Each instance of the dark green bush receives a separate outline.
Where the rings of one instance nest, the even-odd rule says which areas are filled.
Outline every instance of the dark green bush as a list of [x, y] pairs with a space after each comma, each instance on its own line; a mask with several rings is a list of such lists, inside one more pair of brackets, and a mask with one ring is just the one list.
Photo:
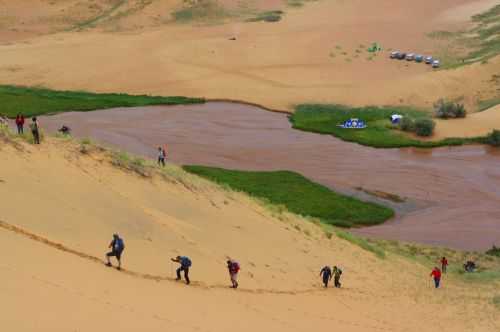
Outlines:
[[456, 103], [444, 100], [445, 99], [441, 99], [434, 104], [434, 108], [436, 117], [444, 119], [455, 118], [466, 118], [466, 112], [465, 108], [463, 104]]
[[413, 132], [415, 129], [415, 121], [411, 118], [406, 116], [402, 118], [400, 122], [400, 129], [404, 131], [411, 132]]
[[487, 255], [500, 257], [500, 247], [496, 247], [494, 244], [493, 247], [487, 251], [486, 252]]
[[434, 121], [430, 119], [423, 118], [415, 121], [415, 133], [419, 136], [430, 136], [432, 135], [434, 131], [435, 123]]
[[500, 130], [493, 130], [486, 138], [486, 142], [491, 145], [493, 146], [500, 147]]

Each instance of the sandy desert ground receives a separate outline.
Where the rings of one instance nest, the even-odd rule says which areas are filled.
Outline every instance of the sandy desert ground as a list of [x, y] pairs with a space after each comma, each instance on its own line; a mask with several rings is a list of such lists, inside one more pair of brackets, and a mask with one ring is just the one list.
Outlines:
[[[493, 74], [500, 72], [500, 57], [492, 59], [486, 64], [476, 64], [452, 70], [434, 72], [426, 65], [389, 60], [386, 52], [369, 60], [366, 48], [375, 40], [387, 50], [392, 48], [439, 55], [445, 48], [443, 42], [426, 36], [431, 32], [445, 30], [456, 31], [470, 26], [470, 16], [488, 9], [497, 2], [489, 0], [454, 0], [418, 2], [407, 0], [362, 1], [325, 0], [307, 2], [300, 8], [285, 7], [281, 1], [238, 2], [224, 1], [218, 4], [223, 8], [236, 10], [234, 16], [223, 21], [178, 24], [172, 21], [172, 12], [179, 8], [179, 1], [126, 1], [96, 0], [90, 5], [80, 1], [53, 1], [31, 0], [18, 3], [3, 0], [0, 21], [4, 29], [0, 29], [0, 84], [39, 85], [60, 89], [196, 96], [242, 100], [281, 110], [292, 110], [294, 104], [306, 102], [325, 102], [351, 104], [398, 104], [430, 108], [438, 98], [460, 99], [473, 111], [478, 102], [498, 95], [499, 83], [492, 83]], [[241, 21], [249, 13], [273, 8], [286, 10], [281, 22], [275, 23]], [[486, 128], [471, 119], [471, 126], [482, 132]], [[444, 127], [440, 136], [448, 136]], [[495, 117], [495, 127], [500, 126]]]
[[[445, 278], [444, 287], [436, 292], [429, 284], [428, 270], [414, 261], [392, 254], [383, 259], [335, 237], [329, 240], [317, 226], [287, 213], [277, 218], [266, 208], [240, 194], [229, 192], [170, 167], [165, 177], [144, 178], [112, 166], [106, 154], [95, 150], [82, 155], [78, 145], [68, 141], [51, 139], [39, 148], [20, 143], [17, 147], [1, 142], [0, 193], [2, 200], [0, 227], [0, 247], [4, 253], [0, 265], [0, 289], [2, 293], [0, 323], [3, 329], [14, 331], [100, 331], [112, 329], [127, 331], [163, 331], [170, 328], [179, 331], [253, 331], [257, 329], [279, 331], [302, 331], [335, 327], [347, 331], [418, 331], [436, 329], [443, 331], [495, 331], [500, 329], [500, 311], [491, 303], [497, 284], [467, 284], [453, 277]], [[101, 261], [112, 232], [119, 232], [125, 238], [124, 273], [105, 267]], [[172, 281], [173, 272], [168, 257], [179, 254], [189, 254], [194, 262], [191, 274], [194, 283], [189, 287]], [[323, 290], [318, 283], [318, 268], [325, 264], [340, 264], [344, 269], [344, 288]], [[224, 263], [228, 256], [238, 259], [242, 265], [239, 291], [229, 289]]]

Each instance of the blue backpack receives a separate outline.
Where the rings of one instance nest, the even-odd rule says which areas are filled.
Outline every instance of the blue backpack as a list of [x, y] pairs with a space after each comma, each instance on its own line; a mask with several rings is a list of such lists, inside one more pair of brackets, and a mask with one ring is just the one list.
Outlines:
[[187, 268], [191, 267], [192, 263], [191, 260], [187, 257], [183, 256], [182, 258], [181, 256], [181, 266]]
[[125, 248], [123, 239], [119, 238], [117, 238], [116, 241], [115, 246], [115, 250], [119, 252], [123, 251], [124, 249]]

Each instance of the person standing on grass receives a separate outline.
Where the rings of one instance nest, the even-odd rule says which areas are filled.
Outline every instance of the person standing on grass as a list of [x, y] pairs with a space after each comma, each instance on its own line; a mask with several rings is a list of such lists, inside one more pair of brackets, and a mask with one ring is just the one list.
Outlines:
[[236, 289], [239, 285], [237, 281], [237, 278], [240, 267], [239, 263], [233, 260], [228, 260], [227, 262], [227, 266], [232, 284], [232, 288]]
[[162, 147], [158, 147], [158, 165], [164, 167], [165, 165], [165, 160], [166, 156], [165, 151]]
[[116, 257], [117, 261], [118, 261], [118, 265], [117, 269], [121, 271], [121, 256], [125, 247], [124, 242], [122, 238], [120, 238], [118, 234], [113, 234], [113, 239], [108, 247], [109, 248], [111, 248], [111, 252], [108, 252], [106, 255], [107, 262], [106, 266], [111, 267], [112, 265], [110, 261], [110, 257]]
[[448, 262], [446, 258], [447, 257], [442, 257], [441, 262], [441, 267], [442, 273], [446, 273], [447, 271]]
[[17, 128], [18, 134], [21, 135], [24, 133], [24, 129], [25, 119], [23, 115], [22, 114], [18, 114], [16, 117], [15, 121]]
[[320, 272], [320, 276], [322, 276], [323, 283], [325, 288], [329, 287], [328, 286], [328, 284], [332, 277], [332, 271], [330, 267], [328, 266], [324, 266]]
[[430, 276], [433, 277], [436, 289], [440, 287], [441, 273], [440, 269], [437, 267], [435, 267], [431, 273]]
[[172, 258], [170, 259], [174, 262], [180, 263], [181, 266], [176, 270], [177, 279], [176, 277], [177, 281], [181, 280], [181, 271], [184, 271], [184, 277], [187, 285], [191, 284], [190, 283], [189, 274], [189, 270], [192, 264], [191, 260], [188, 257], [184, 256], [177, 256], [176, 258]]
[[36, 117], [33, 117], [32, 120], [32, 124], [31, 122], [30, 127], [33, 137], [35, 145], [36, 144], [40, 144], [40, 132], [39, 123]]

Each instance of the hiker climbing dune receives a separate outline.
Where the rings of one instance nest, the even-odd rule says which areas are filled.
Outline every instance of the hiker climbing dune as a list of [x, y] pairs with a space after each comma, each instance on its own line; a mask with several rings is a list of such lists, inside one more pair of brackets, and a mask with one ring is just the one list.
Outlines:
[[227, 263], [227, 267], [229, 272], [231, 283], [232, 281], [232, 285], [231, 287], [235, 289], [238, 288], [239, 285], [237, 280], [239, 269], [240, 271], [240, 267], [239, 263], [233, 260], [228, 260]]
[[176, 270], [176, 279], [177, 281], [181, 280], [181, 273], [183, 270], [186, 284], [190, 284], [189, 274], [189, 270], [192, 265], [191, 261], [188, 257], [184, 256], [178, 256], [175, 258], [171, 258], [171, 261], [175, 262], [180, 263], [180, 267]]
[[116, 234], [113, 234], [113, 239], [109, 245], [108, 247], [111, 248], [111, 252], [108, 252], [106, 255], [107, 263], [105, 264], [109, 267], [112, 267], [111, 260], [110, 262], [110, 257], [116, 257], [118, 264], [117, 269], [120, 270], [121, 268], [121, 258], [124, 248], [125, 248], [123, 239], [118, 236], [120, 235]]

